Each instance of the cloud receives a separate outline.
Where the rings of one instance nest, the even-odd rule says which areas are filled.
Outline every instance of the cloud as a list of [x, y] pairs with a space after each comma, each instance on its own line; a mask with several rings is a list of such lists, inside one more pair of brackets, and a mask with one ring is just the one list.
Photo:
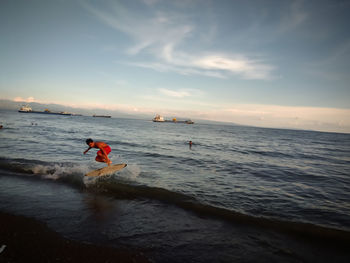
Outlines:
[[[157, 1], [146, 1], [143, 12], [128, 9], [120, 4], [116, 4], [108, 10], [103, 10], [86, 3], [83, 5], [102, 22], [120, 32], [122, 32], [129, 36], [134, 43], [131, 47], [126, 50], [126, 53], [133, 56], [138, 60], [138, 55], [151, 55], [151, 59], [143, 60], [126, 64], [152, 69], [161, 72], [175, 72], [185, 75], [201, 75], [218, 78], [227, 78], [233, 76], [238, 76], [244, 79], [271, 79], [274, 67], [243, 54], [230, 54], [220, 51], [210, 51], [205, 50], [189, 51], [185, 47], [192, 46], [199, 33], [198, 28], [192, 19], [180, 12], [156, 9], [157, 5]], [[191, 43], [187, 40], [191, 39]]]
[[213, 120], [218, 117], [221, 121], [235, 122], [240, 124], [265, 127], [299, 129], [318, 130], [318, 131], [343, 132], [350, 133], [350, 119], [347, 117], [350, 116], [350, 109], [325, 108], [319, 107], [297, 107], [289, 106], [267, 105], [241, 104], [208, 112], [206, 118]]
[[[121, 4], [115, 3], [107, 10], [103, 11], [83, 1], [83, 6], [90, 12], [107, 25], [126, 34], [137, 43], [127, 50], [131, 54], [136, 54], [147, 49], [154, 49], [158, 50], [170, 44], [175, 45], [180, 42], [192, 31], [193, 27], [192, 25], [179, 22], [184, 20], [184, 15], [173, 13], [167, 13], [149, 8], [145, 5], [141, 13], [134, 10], [130, 10], [126, 8]], [[150, 1], [154, 4], [158, 1]]]
[[252, 126], [272, 128], [300, 129], [307, 130], [313, 130], [329, 132], [335, 132], [350, 133], [350, 119], [347, 117], [350, 116], [350, 109], [325, 108], [315, 107], [297, 107], [289, 106], [267, 105], [245, 104], [240, 104], [238, 105], [232, 105], [228, 107], [220, 107], [213, 105], [214, 107], [208, 105], [202, 110], [196, 110], [186, 109], [180, 110], [158, 109], [157, 113], [167, 116], [182, 117], [187, 117], [192, 119], [195, 121], [199, 119], [236, 123], [236, 124]]
[[217, 71], [209, 70], [199, 69], [192, 67], [188, 67], [188, 65], [185, 66], [173, 65], [160, 62], [138, 62], [134, 63], [125, 63], [134, 66], [146, 68], [161, 72], [175, 72], [182, 75], [201, 75], [210, 77], [221, 78], [227, 78], [227, 76], [221, 72]]
[[271, 66], [262, 64], [257, 61], [243, 57], [232, 58], [219, 55], [213, 55], [200, 58], [194, 61], [194, 65], [196, 65], [200, 68], [204, 69], [213, 70], [223, 71], [229, 73], [239, 75], [247, 79], [267, 79], [271, 78], [271, 72], [274, 68]]
[[161, 72], [176, 72], [183, 75], [201, 75], [218, 78], [227, 78], [233, 75], [237, 75], [245, 79], [255, 79], [268, 80], [273, 78], [272, 72], [274, 67], [264, 64], [257, 60], [248, 59], [241, 55], [233, 56], [218, 54], [200, 56], [188, 55], [183, 53], [172, 53], [168, 50], [162, 59], [157, 62], [146, 62], [126, 63], [128, 64], [140, 67], [149, 68]]
[[29, 103], [34, 102], [38, 102], [40, 101], [33, 99], [35, 98], [31, 96], [27, 98], [17, 97], [14, 98], [13, 101], [18, 102], [24, 102]]
[[165, 95], [170, 97], [181, 98], [190, 96], [190, 93], [187, 91], [181, 90], [183, 91], [175, 91], [167, 89], [164, 89], [163, 88], [159, 89], [160, 92]]
[[308, 17], [308, 15], [305, 10], [304, 7], [304, 1], [301, 0], [291, 1], [290, 5], [287, 5], [287, 9], [283, 12], [282, 13], [283, 15], [281, 21], [279, 25], [279, 31], [282, 33], [289, 31], [296, 28], [300, 26], [305, 22]]

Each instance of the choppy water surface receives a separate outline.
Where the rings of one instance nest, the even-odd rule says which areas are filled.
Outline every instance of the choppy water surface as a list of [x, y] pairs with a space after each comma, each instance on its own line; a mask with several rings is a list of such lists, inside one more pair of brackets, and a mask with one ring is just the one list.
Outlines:
[[[177, 250], [179, 258], [188, 258], [192, 254], [208, 250], [207, 245], [201, 243], [210, 233], [212, 240], [211, 244], [215, 244], [226, 253], [223, 260], [232, 260], [245, 252], [244, 247], [235, 246], [231, 235], [238, 234], [228, 226], [227, 220], [240, 223], [249, 222], [250, 226], [272, 227], [277, 224], [286, 231], [291, 223], [302, 232], [310, 227], [350, 231], [350, 135], [344, 134], [272, 129], [213, 124], [197, 124], [155, 123], [145, 120], [95, 118], [86, 116], [57, 116], [0, 111], [0, 119], [4, 129], [0, 130], [0, 170], [1, 178], [0, 197], [9, 201], [0, 205], [0, 209], [36, 217], [46, 221], [66, 235], [83, 240], [109, 242], [152, 249], [154, 255], [158, 255], [157, 247], [164, 251], [191, 244], [199, 244], [191, 251]], [[104, 166], [94, 161], [96, 152], [93, 148], [86, 156], [82, 154], [86, 148], [85, 139], [90, 138], [107, 142], [113, 148], [110, 157], [113, 163], [127, 162], [127, 168], [115, 175], [94, 179], [84, 179], [84, 173]], [[92, 226], [99, 229], [92, 238], [83, 230]], [[146, 246], [145, 241], [154, 239], [153, 246]], [[214, 218], [208, 221], [197, 215]], [[196, 259], [209, 262], [209, 257]], [[193, 141], [192, 148], [188, 144], [189, 139]], [[230, 256], [229, 250], [238, 252]], [[136, 222], [130, 220], [136, 217]]]

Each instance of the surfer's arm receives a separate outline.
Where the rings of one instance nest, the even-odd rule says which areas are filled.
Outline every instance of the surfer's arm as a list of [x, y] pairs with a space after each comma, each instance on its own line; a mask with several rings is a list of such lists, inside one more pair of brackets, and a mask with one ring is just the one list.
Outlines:
[[86, 154], [91, 148], [90, 146], [85, 152], [84, 150], [84, 154]]

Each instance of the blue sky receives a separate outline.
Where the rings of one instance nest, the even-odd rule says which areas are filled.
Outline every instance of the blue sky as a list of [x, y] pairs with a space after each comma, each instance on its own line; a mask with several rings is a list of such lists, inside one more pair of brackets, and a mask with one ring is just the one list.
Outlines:
[[131, 113], [161, 114], [170, 117], [188, 117], [194, 119], [207, 119], [259, 126], [350, 132], [350, 36], [349, 25], [350, 1], [297, 1], [181, 0], [177, 1], [153, 0], [109, 1], [62, 0], [51, 1], [2, 0], [0, 4], [0, 98], [20, 101], [54, 103], [86, 108], [100, 108]]

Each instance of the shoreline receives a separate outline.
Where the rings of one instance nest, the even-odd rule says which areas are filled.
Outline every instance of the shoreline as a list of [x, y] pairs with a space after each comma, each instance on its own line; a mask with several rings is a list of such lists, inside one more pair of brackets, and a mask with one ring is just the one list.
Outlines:
[[46, 224], [32, 218], [5, 213], [0, 211], [0, 252], [0, 262], [49, 262], [53, 261], [58, 262], [124, 262], [146, 263], [151, 261], [140, 251], [130, 250], [103, 246], [93, 245], [67, 239], [49, 228]]

